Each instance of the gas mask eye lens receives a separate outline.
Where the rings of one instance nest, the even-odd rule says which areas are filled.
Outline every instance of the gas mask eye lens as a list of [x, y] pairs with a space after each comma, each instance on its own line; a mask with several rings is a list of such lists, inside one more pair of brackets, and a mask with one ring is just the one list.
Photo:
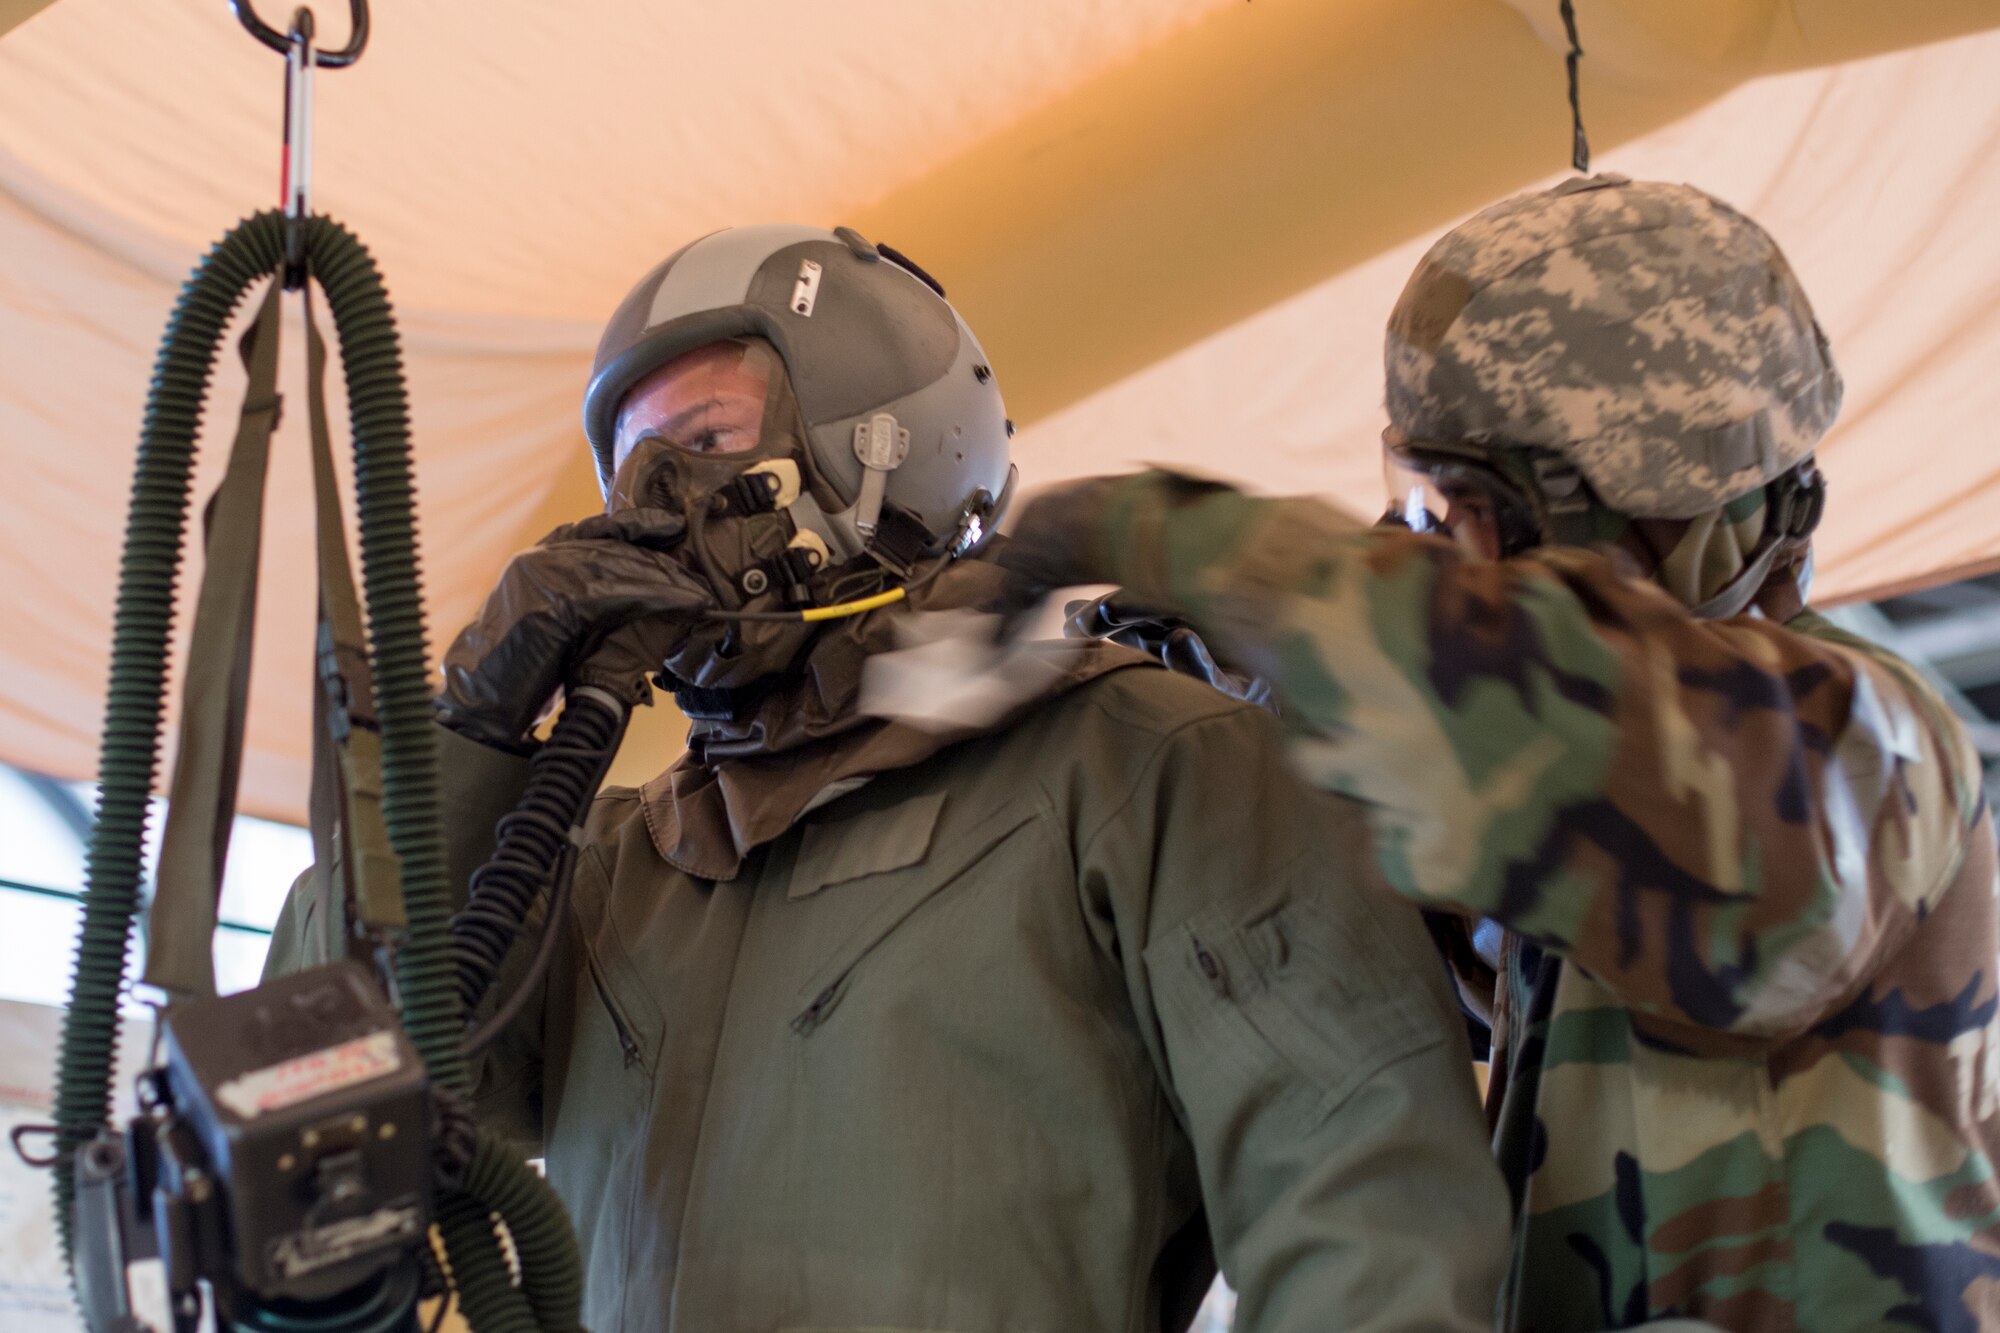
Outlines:
[[1384, 483], [1389, 502], [1385, 521], [1419, 533], [1437, 533], [1443, 530], [1443, 520], [1439, 512], [1444, 504], [1437, 486], [1427, 471], [1393, 447], [1385, 447], [1383, 457]]
[[673, 445], [688, 452], [704, 455], [722, 455], [748, 453], [759, 445], [759, 433], [753, 425], [749, 430], [735, 424], [705, 424], [685, 438], [672, 441]]
[[1401, 503], [1399, 510], [1404, 526], [1413, 532], [1434, 533], [1442, 528], [1443, 522], [1431, 505], [1431, 499], [1425, 486], [1419, 484], [1412, 487]]
[[1448, 504], [1443, 525], [1447, 535], [1465, 552], [1476, 557], [1489, 560], [1499, 558], [1503, 548], [1495, 504], [1478, 486], [1451, 483], [1447, 480], [1441, 487]]
[[1461, 523], [1468, 523], [1494, 529], [1497, 523], [1496, 509], [1491, 497], [1475, 486], [1447, 484], [1439, 487], [1447, 506], [1445, 525], [1455, 527]]
[[1448, 537], [1469, 555], [1484, 559], [1499, 559], [1535, 544], [1536, 523], [1525, 502], [1493, 468], [1477, 462], [1412, 452], [1403, 447], [1384, 442], [1384, 476], [1390, 499], [1389, 513], [1399, 525], [1415, 531]]
[[763, 406], [761, 400], [710, 400], [685, 409], [667, 421], [646, 426], [634, 442], [651, 440], [685, 453], [704, 456], [745, 454], [756, 450], [760, 444]]

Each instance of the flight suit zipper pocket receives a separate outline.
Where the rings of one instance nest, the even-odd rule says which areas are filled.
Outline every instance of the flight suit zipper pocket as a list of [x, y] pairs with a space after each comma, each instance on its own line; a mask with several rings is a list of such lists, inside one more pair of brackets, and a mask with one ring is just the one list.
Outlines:
[[600, 1003], [610, 1019], [620, 1046], [625, 1067], [629, 1069], [640, 1067], [643, 1063], [643, 1050], [635, 1034], [634, 1027], [612, 995], [608, 986], [604, 983], [594, 959], [587, 961], [587, 971]]
[[[1042, 807], [1031, 804], [1010, 804], [952, 840], [949, 859], [928, 856], [890, 871], [842, 882], [833, 892], [870, 894], [874, 906], [848, 932], [827, 963], [815, 972], [795, 992], [800, 1006], [788, 1024], [795, 1035], [806, 1037], [819, 1028], [841, 1001], [867, 961], [887, 943], [913, 928], [908, 924], [935, 899], [972, 877], [975, 882], [986, 882], [974, 872], [987, 863], [1001, 844], [1033, 825]], [[921, 819], [931, 819], [931, 807], [925, 806]], [[931, 829], [924, 824], [927, 848]]]
[[846, 979], [845, 974], [818, 993], [806, 1008], [795, 1016], [790, 1025], [796, 1035], [806, 1036], [817, 1027], [837, 1001]]

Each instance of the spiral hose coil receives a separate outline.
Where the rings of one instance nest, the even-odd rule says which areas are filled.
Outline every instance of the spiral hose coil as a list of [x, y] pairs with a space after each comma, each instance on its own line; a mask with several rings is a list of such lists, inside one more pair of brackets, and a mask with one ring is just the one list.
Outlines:
[[585, 692], [570, 698], [547, 741], [535, 752], [521, 805], [498, 822], [498, 843], [491, 859], [471, 876], [469, 902], [451, 921], [459, 1001], [467, 1018], [473, 1017], [522, 927], [538, 893], [554, 874], [575, 824], [579, 823], [597, 789], [605, 765], [622, 731], [623, 717]]
[[551, 1333], [574, 1333], [581, 1328], [582, 1264], [575, 1236], [561, 1203], [551, 1187], [493, 1135], [481, 1133], [466, 1172], [464, 1194], [506, 1220], [524, 1275], [547, 1275], [540, 1281], [524, 1281], [522, 1289], [533, 1312], [534, 1324]]
[[533, 1309], [522, 1290], [515, 1286], [488, 1207], [462, 1192], [447, 1192], [439, 1198], [434, 1216], [443, 1240], [453, 1288], [458, 1292], [461, 1311], [476, 1333], [544, 1333], [537, 1324]]
[[[116, 600], [96, 818], [87, 854], [87, 888], [57, 1071], [56, 1215], [65, 1258], [74, 1274], [73, 1164], [76, 1151], [109, 1119], [118, 1041], [118, 1004], [139, 896], [147, 803], [157, 777], [167, 658], [189, 506], [195, 441], [223, 332], [249, 286], [285, 265], [286, 219], [274, 210], [240, 222], [205, 255], [181, 290], [155, 362], [143, 423]], [[397, 332], [378, 270], [365, 248], [339, 224], [316, 215], [305, 221], [305, 254], [331, 305], [346, 375], [355, 458], [361, 557], [383, 750], [384, 803], [389, 840], [400, 861], [408, 930], [396, 962], [403, 1022], [436, 1084], [458, 1092], [470, 1089], [452, 957], [413, 505], [407, 401]], [[497, 1312], [522, 1296], [467, 1254], [460, 1267], [486, 1277], [460, 1286], [463, 1306], [480, 1333], [505, 1333]], [[564, 1225], [559, 1205], [517, 1182], [503, 1194], [530, 1213], [508, 1220], [511, 1230], [535, 1233]], [[576, 1272], [551, 1272], [523, 1263], [523, 1283], [531, 1291], [566, 1291]], [[518, 1158], [489, 1165], [494, 1177], [537, 1176]], [[538, 1308], [556, 1298], [529, 1296]]]
[[110, 1081], [117, 1054], [117, 1006], [138, 898], [147, 800], [157, 774], [166, 660], [188, 508], [194, 440], [223, 329], [250, 283], [273, 271], [282, 258], [282, 219], [265, 213], [241, 223], [205, 256], [180, 293], [159, 352], [148, 395], [121, 562], [100, 768], [99, 802], [86, 860], [87, 889], [58, 1067], [56, 1192], [58, 1228], [66, 1260], [73, 1262], [73, 1161], [76, 1152], [111, 1115]]

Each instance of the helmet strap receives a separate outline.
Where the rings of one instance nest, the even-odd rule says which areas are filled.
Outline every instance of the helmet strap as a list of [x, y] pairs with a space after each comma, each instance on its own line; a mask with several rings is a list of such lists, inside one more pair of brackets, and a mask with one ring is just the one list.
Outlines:
[[1785, 545], [1784, 540], [1768, 533], [1751, 552], [1751, 558], [1740, 571], [1715, 594], [1705, 601], [1690, 608], [1692, 614], [1698, 619], [1720, 619], [1738, 615], [1748, 607], [1762, 589]]
[[1541, 511], [1543, 541], [1547, 544], [1570, 546], [1589, 546], [1601, 538], [1601, 530], [1594, 513], [1594, 499], [1579, 470], [1567, 460], [1556, 454], [1537, 451], [1529, 459]]

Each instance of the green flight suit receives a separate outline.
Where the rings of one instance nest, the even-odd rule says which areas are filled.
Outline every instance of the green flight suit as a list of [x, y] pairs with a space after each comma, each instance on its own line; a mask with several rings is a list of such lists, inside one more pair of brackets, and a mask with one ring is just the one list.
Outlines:
[[[720, 882], [692, 878], [664, 860], [648, 820], [654, 791], [609, 790], [597, 800], [575, 880], [568, 930], [542, 992], [483, 1066], [479, 1110], [540, 1152], [575, 1221], [587, 1263], [585, 1322], [598, 1333], [859, 1330], [1073, 1333], [1183, 1328], [1219, 1262], [1240, 1295], [1238, 1330], [1489, 1329], [1508, 1247], [1505, 1190], [1491, 1161], [1448, 980], [1415, 912], [1374, 883], [1359, 811], [1290, 779], [1269, 716], [1163, 670], [1123, 669], [1078, 686], [1005, 730], [961, 743], [822, 805]], [[491, 844], [487, 829], [520, 788], [524, 763], [447, 734], [440, 740], [457, 883]], [[296, 892], [273, 952], [282, 967], [310, 954], [317, 891]]]

